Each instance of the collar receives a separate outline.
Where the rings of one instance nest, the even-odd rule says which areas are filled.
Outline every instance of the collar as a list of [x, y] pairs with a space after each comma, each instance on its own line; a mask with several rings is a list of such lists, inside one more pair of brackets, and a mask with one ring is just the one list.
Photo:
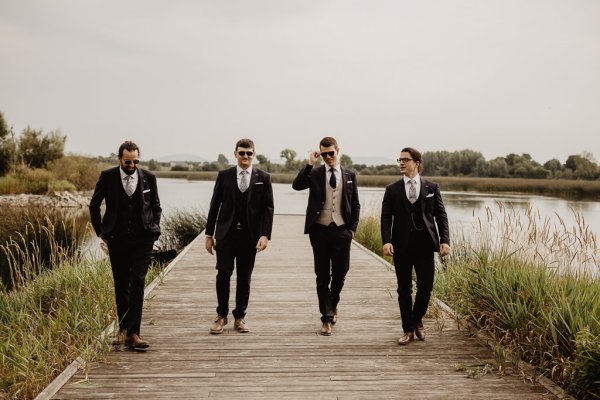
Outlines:
[[[239, 177], [241, 172], [241, 171], [245, 170], [242, 168], [238, 166], [240, 165], [236, 165], [236, 176]], [[252, 173], [253, 169], [252, 164], [246, 171], [248, 172], [248, 176], [252, 176]]]
[[[405, 175], [403, 175], [404, 184], [407, 185], [409, 181], [412, 178], [409, 178]], [[420, 183], [420, 175], [418, 174], [413, 178], [417, 183], [417, 184]]]
[[340, 162], [333, 167], [329, 167], [329, 166], [325, 164], [326, 170], [328, 172], [330, 172], [330, 169], [333, 168], [338, 174], [338, 176], [341, 176], [341, 167]]

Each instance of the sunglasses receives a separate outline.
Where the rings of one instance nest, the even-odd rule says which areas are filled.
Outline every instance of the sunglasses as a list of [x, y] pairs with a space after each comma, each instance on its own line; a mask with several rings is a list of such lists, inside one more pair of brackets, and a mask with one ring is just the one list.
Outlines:
[[323, 158], [330, 157], [328, 158], [334, 157], [334, 156], [336, 152], [334, 151], [330, 151], [326, 152], [321, 152], [320, 154]]
[[238, 151], [238, 155], [242, 157], [246, 156], [247, 155], [249, 157], [253, 156], [253, 151]]
[[402, 162], [406, 163], [413, 160], [412, 158], [398, 158], [397, 161], [398, 163]]
[[137, 160], [123, 160], [123, 163], [126, 165], [136, 164], [135, 165], [139, 164], [140, 160], [136, 159]]

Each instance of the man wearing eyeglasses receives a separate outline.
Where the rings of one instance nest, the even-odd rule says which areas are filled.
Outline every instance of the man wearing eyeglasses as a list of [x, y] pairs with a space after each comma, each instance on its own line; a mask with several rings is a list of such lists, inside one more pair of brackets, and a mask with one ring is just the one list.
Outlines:
[[[119, 345], [124, 344], [128, 348], [134, 350], [145, 350], [150, 344], [140, 337], [140, 332], [143, 306], [145, 278], [150, 264], [153, 245], [160, 235], [161, 208], [155, 175], [148, 171], [138, 168], [139, 160], [139, 148], [134, 142], [126, 141], [119, 147], [118, 154], [119, 166], [106, 170], [101, 173], [89, 205], [92, 226], [107, 248], [113, 274], [119, 329], [114, 344]], [[106, 208], [103, 218], [101, 214], [101, 205], [104, 200]]]
[[206, 236], [205, 243], [206, 250], [211, 254], [216, 250], [216, 269], [217, 315], [210, 330], [211, 334], [221, 334], [228, 322], [230, 287], [230, 281], [235, 265], [237, 282], [235, 300], [235, 307], [232, 312], [234, 319], [234, 329], [241, 333], [250, 332], [245, 320], [247, 306], [249, 301], [251, 277], [255, 261], [256, 253], [266, 249], [271, 236], [274, 210], [273, 194], [270, 174], [252, 166], [255, 154], [254, 143], [249, 139], [240, 139], [236, 144], [234, 154], [237, 161], [237, 166], [220, 171], [216, 180], [208, 214], [205, 232]]
[[[311, 152], [306, 166], [299, 172], [292, 185], [295, 190], [309, 189], [309, 197], [305, 222], [305, 233], [309, 234], [311, 245], [313, 250], [317, 292], [322, 325], [319, 334], [326, 336], [332, 335], [332, 327], [337, 321], [340, 296], [349, 267], [351, 243], [359, 221], [360, 206], [355, 173], [341, 166], [338, 160], [339, 150], [337, 142], [333, 137], [324, 137], [320, 143], [320, 152]], [[326, 164], [315, 168], [320, 156]]]
[[[387, 186], [383, 198], [381, 214], [381, 231], [384, 255], [393, 257], [398, 286], [397, 292], [403, 330], [403, 334], [397, 342], [401, 345], [406, 345], [413, 341], [415, 336], [420, 340], [425, 340], [425, 329], [422, 321], [427, 311], [434, 282], [434, 253], [438, 251], [441, 257], [446, 256], [450, 251], [449, 229], [447, 216], [438, 184], [422, 178], [419, 174], [423, 169], [421, 153], [416, 149], [408, 147], [402, 150], [398, 159], [403, 179]], [[417, 291], [413, 305], [412, 297], [412, 276], [413, 266], [417, 277]]]

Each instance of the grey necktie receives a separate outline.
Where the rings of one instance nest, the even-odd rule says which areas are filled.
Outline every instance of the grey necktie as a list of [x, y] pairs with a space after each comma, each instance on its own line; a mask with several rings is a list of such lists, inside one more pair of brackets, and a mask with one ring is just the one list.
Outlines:
[[133, 192], [134, 194], [134, 189], [132, 181], [132, 176], [128, 175], [124, 178], [126, 180], [125, 189], [126, 192], [128, 196], [132, 196]]
[[416, 182], [414, 179], [410, 179], [409, 182], [410, 187], [409, 188], [409, 194], [408, 198], [412, 205], [413, 204], [417, 201], [416, 187], [415, 186]]
[[247, 171], [243, 170], [240, 172], [241, 178], [239, 188], [241, 192], [245, 192], [247, 190], [248, 186], [248, 182], [246, 177]]

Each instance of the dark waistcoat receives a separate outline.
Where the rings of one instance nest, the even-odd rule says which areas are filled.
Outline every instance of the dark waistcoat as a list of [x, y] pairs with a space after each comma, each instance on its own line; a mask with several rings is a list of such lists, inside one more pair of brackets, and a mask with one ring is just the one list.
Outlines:
[[141, 216], [141, 192], [139, 188], [136, 188], [136, 190], [131, 197], [127, 196], [125, 190], [121, 187], [119, 199], [117, 222], [114, 233], [118, 236], [135, 235], [139, 235], [145, 232]]

